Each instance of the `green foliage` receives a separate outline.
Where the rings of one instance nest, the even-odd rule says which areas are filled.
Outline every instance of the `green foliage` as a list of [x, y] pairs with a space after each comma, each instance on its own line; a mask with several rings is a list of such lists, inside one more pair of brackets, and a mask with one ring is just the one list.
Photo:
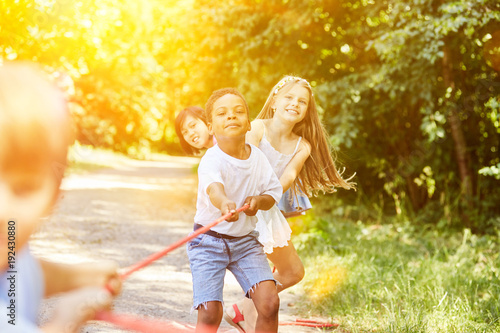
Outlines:
[[[80, 144], [109, 148], [143, 159], [155, 151], [180, 153], [173, 125], [176, 113], [188, 105], [203, 105], [212, 91], [225, 86], [235, 86], [245, 95], [253, 117], [259, 112], [271, 88], [284, 74], [296, 74], [311, 81], [322, 118], [338, 157], [338, 166], [346, 165], [346, 176], [356, 172], [357, 192], [343, 191], [313, 199], [314, 212], [329, 219], [317, 219], [307, 214], [297, 248], [315, 270], [308, 270], [310, 296], [319, 311], [341, 320], [343, 328], [351, 332], [499, 332], [499, 288], [500, 172], [500, 3], [496, 0], [457, 1], [453, 0], [345, 0], [232, 0], [226, 1], [162, 0], [99, 0], [6, 0], [1, 2], [0, 61], [29, 60], [40, 63], [67, 92], [79, 139], [74, 149], [81, 149]], [[471, 171], [472, 196], [463, 192], [464, 179], [459, 170], [463, 167]], [[76, 155], [74, 170], [83, 172], [92, 166], [79, 163]], [[331, 223], [331, 219], [362, 221], [366, 223]], [[465, 161], [456, 158], [458, 149], [465, 150]], [[457, 139], [457, 133], [463, 133], [464, 143]], [[458, 129], [451, 124], [456, 118]]]
[[[234, 79], [248, 97], [252, 110], [262, 105], [270, 87], [285, 73], [298, 74], [310, 80], [322, 110], [323, 119], [334, 147], [340, 149], [340, 159], [347, 167], [347, 174], [356, 171], [360, 198], [352, 198], [339, 204], [353, 206], [360, 202], [376, 205], [387, 214], [394, 215], [400, 220], [420, 220], [444, 226], [466, 225], [475, 230], [493, 232], [491, 218], [500, 215], [499, 206], [483, 206], [483, 202], [498, 202], [500, 195], [491, 179], [479, 179], [476, 172], [481, 168], [499, 163], [498, 96], [500, 92], [500, 79], [497, 71], [483, 54], [493, 48], [486, 45], [500, 28], [500, 5], [493, 1], [458, 2], [454, 1], [346, 1], [269, 1], [265, 3], [234, 0], [218, 6], [215, 24], [224, 36], [219, 60], [232, 63]], [[450, 117], [456, 113], [460, 119], [468, 156], [467, 167], [473, 170], [474, 199], [456, 200], [461, 197], [462, 187], [456, 155], [457, 140], [451, 130]], [[204, 6], [211, 7], [215, 2], [207, 1]]]
[[500, 179], [500, 164], [495, 165], [490, 167], [485, 167], [479, 170], [479, 174], [487, 176], [491, 176], [498, 180]]
[[316, 310], [340, 323], [342, 328], [350, 332], [496, 332], [500, 329], [500, 308], [498, 301], [500, 294], [500, 257], [498, 251], [500, 245], [498, 237], [475, 235], [467, 228], [460, 232], [440, 232], [427, 228], [421, 228], [409, 223], [400, 224], [368, 225], [359, 221], [355, 224], [338, 220], [313, 218], [312, 228], [295, 238], [299, 253], [306, 263], [306, 275], [305, 288], [310, 302]]
[[77, 138], [81, 143], [114, 149], [138, 157], [144, 157], [154, 150], [168, 150], [174, 153], [179, 150], [173, 127], [175, 112], [190, 104], [203, 105], [210, 92], [205, 85], [206, 77], [218, 70], [217, 66], [209, 66], [197, 57], [198, 41], [202, 27], [192, 30], [195, 19], [189, 13], [189, 7], [177, 6], [178, 1], [146, 1], [124, 0], [119, 2], [86, 0], [76, 1], [14, 1], [6, 0], [0, 6], [7, 19], [0, 32], [0, 57], [9, 60], [31, 60], [41, 64], [56, 77], [71, 77], [67, 89], [78, 132]]
[[[0, 58], [33, 60], [40, 63], [60, 81], [69, 76], [73, 80], [67, 86], [80, 143], [114, 149], [138, 157], [146, 157], [153, 151], [180, 153], [173, 126], [176, 113], [188, 105], [203, 105], [212, 91], [225, 86], [236, 86], [246, 97], [253, 117], [259, 112], [272, 86], [285, 74], [300, 75], [311, 82], [330, 141], [339, 154], [338, 164], [347, 166], [346, 175], [356, 172], [360, 189], [356, 195], [342, 193], [343, 201], [337, 204], [349, 207], [346, 211], [378, 220], [390, 215], [399, 221], [409, 220], [443, 226], [466, 226], [476, 231], [493, 233], [500, 210], [500, 194], [494, 166], [499, 165], [500, 129], [500, 4], [496, 0], [455, 1], [410, 0], [406, 1], [338, 0], [268, 0], [195, 1], [191, 0], [51, 1], [6, 0], [0, 4], [4, 20], [0, 32]], [[465, 178], [460, 169], [470, 170], [471, 193], [464, 192]], [[465, 151], [465, 159], [457, 158], [457, 151]], [[452, 119], [458, 119], [456, 127], [452, 127]], [[464, 143], [456, 138], [463, 133]]]

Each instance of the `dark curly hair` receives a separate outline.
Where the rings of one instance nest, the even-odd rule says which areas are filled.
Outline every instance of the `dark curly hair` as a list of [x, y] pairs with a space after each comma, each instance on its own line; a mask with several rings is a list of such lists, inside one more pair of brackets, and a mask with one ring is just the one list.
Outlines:
[[208, 123], [212, 122], [212, 116], [213, 106], [214, 102], [223, 96], [229, 94], [235, 95], [239, 97], [243, 100], [247, 113], [248, 116], [249, 114], [249, 109], [246, 101], [242, 94], [235, 88], [223, 88], [213, 92], [206, 103], [205, 107], [206, 117]]

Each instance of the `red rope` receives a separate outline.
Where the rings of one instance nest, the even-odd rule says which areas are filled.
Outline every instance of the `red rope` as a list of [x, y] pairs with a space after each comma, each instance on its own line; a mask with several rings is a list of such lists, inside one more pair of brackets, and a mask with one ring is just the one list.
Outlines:
[[193, 332], [194, 328], [174, 322], [153, 319], [149, 319], [135, 316], [120, 314], [115, 314], [111, 312], [99, 312], [96, 316], [97, 320], [105, 321], [121, 328], [143, 333], [153, 333], [176, 332]]
[[[194, 332], [195, 328], [193, 325], [183, 324], [171, 321], [152, 319], [132, 315], [116, 314], [109, 312], [101, 312], [97, 314], [96, 319], [107, 322], [124, 329], [142, 333], [153, 333], [174, 332], [179, 333]], [[298, 326], [320, 328], [337, 328], [340, 324], [312, 320], [296, 319], [296, 321], [288, 322], [279, 322], [279, 326]]]
[[[218, 219], [203, 227], [195, 231], [191, 234], [187, 236], [172, 244], [163, 250], [153, 254], [141, 261], [127, 268], [125, 272], [120, 275], [121, 279], [125, 280], [128, 276], [150, 264], [185, 243], [201, 234], [206, 232], [213, 227], [230, 217], [233, 213], [229, 212]], [[240, 212], [248, 208], [250, 206], [247, 204], [235, 210], [238, 212]]]
[[288, 322], [280, 322], [279, 325], [286, 326], [304, 326], [308, 327], [327, 328], [335, 328], [339, 326], [339, 324], [335, 323], [330, 323], [319, 321], [313, 320], [299, 319], [294, 320], [296, 321]]
[[[128, 330], [144, 333], [158, 333], [167, 331], [176, 332], [193, 332], [194, 328], [174, 322], [148, 319], [131, 315], [117, 314], [105, 311], [101, 311], [96, 314], [95, 319], [107, 322]], [[189, 235], [172, 244], [163, 250], [153, 254], [137, 263], [127, 268], [120, 276], [123, 281], [133, 273], [147, 266], [192, 239], [205, 232], [230, 217], [233, 213], [230, 212], [209, 224], [195, 231]], [[338, 324], [332, 324], [310, 320], [296, 319], [296, 322], [280, 322], [279, 325], [289, 325], [327, 328], [338, 327]], [[244, 205], [235, 211], [240, 212], [250, 207], [249, 205]], [[110, 291], [112, 289], [107, 287]]]
[[[143, 319], [132, 316], [122, 315], [117, 315], [110, 312], [101, 311], [96, 314], [96, 319], [99, 320], [108, 322], [124, 328], [134, 330], [138, 332], [154, 333], [159, 332], [164, 332], [173, 323], [158, 321], [144, 321]], [[133, 273], [149, 265], [185, 243], [201, 234], [206, 232], [210, 229], [228, 218], [235, 213], [229, 212], [209, 224], [198, 229], [191, 234], [172, 244], [163, 250], [153, 254], [124, 270], [126, 271], [119, 276], [123, 281]], [[175, 332], [189, 332], [193, 331], [192, 329], [188, 330], [186, 327], [184, 331], [177, 327]], [[235, 210], [241, 212], [250, 206], [247, 204]], [[108, 291], [112, 292], [112, 288], [106, 286]]]

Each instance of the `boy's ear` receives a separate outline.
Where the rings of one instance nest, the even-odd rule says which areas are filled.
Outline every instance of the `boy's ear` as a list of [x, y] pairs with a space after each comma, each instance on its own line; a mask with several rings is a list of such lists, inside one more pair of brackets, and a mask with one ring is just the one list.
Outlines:
[[214, 135], [212, 125], [212, 123], [207, 123], [208, 131], [210, 135]]

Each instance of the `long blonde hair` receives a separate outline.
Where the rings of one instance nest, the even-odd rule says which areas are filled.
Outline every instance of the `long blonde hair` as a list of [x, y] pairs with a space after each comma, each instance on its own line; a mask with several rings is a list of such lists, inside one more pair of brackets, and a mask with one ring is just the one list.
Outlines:
[[293, 76], [284, 76], [272, 89], [261, 111], [256, 118], [259, 119], [268, 119], [273, 118], [274, 114], [272, 107], [275, 98], [278, 94], [287, 92], [295, 85], [299, 85], [305, 88], [309, 91], [309, 100], [308, 107], [305, 118], [294, 126], [293, 131], [296, 135], [301, 136], [311, 144], [311, 152], [292, 187], [295, 192], [298, 188], [308, 195], [314, 194], [319, 191], [328, 192], [336, 192], [335, 187], [341, 187], [345, 189], [355, 189], [355, 183], [351, 181], [354, 176], [344, 179], [337, 169], [334, 160], [332, 151], [327, 139], [328, 135], [323, 125], [320, 121], [315, 101], [311, 87], [307, 81], [301, 78]]

